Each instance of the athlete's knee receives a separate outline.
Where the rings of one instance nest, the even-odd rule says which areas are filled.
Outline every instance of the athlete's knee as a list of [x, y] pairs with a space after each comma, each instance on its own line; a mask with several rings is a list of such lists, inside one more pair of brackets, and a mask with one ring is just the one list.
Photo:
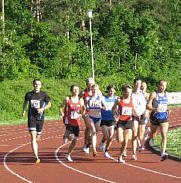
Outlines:
[[118, 137], [117, 140], [118, 142], [122, 144], [124, 140], [122, 138]]
[[74, 134], [70, 134], [69, 136], [69, 140], [72, 141], [74, 140], [75, 136]]
[[136, 141], [138, 136], [137, 135], [133, 135], [132, 138], [133, 142], [135, 139]]
[[92, 131], [92, 136], [95, 136], [97, 134], [96, 131]]

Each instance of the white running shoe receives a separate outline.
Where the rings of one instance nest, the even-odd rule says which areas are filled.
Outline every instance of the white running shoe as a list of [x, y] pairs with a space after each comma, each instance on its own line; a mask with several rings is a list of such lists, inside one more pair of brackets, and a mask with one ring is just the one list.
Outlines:
[[168, 154], [167, 153], [163, 153], [161, 156], [161, 161], [166, 161], [164, 160], [168, 159]]
[[105, 149], [105, 143], [101, 142], [99, 146], [99, 150], [102, 151], [106, 150]]
[[120, 163], [125, 163], [125, 159], [124, 161], [121, 156], [120, 158], [119, 156], [118, 161]]
[[136, 154], [133, 154], [132, 156], [132, 160], [137, 160]]
[[86, 154], [89, 154], [89, 147], [84, 147], [83, 150]]
[[70, 155], [68, 153], [65, 157], [69, 162], [73, 162], [73, 161]]
[[109, 158], [107, 159], [111, 159], [111, 157], [108, 152], [104, 152], [104, 157]]

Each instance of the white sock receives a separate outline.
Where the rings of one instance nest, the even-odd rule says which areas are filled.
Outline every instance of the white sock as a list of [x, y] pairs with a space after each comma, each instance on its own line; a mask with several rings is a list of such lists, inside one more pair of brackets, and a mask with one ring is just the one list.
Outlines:
[[97, 138], [96, 134], [92, 136], [92, 142], [93, 150], [96, 150]]

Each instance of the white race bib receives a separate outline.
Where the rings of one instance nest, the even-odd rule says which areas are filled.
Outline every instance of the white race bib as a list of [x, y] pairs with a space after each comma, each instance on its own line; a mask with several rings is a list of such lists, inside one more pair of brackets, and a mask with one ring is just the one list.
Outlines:
[[123, 107], [122, 110], [122, 115], [127, 115], [131, 116], [132, 114], [132, 107]]
[[34, 108], [39, 109], [40, 107], [40, 101], [38, 100], [31, 100], [31, 108]]
[[158, 111], [161, 112], [167, 112], [168, 107], [167, 104], [158, 104]]
[[80, 114], [76, 111], [71, 111], [71, 119], [75, 119], [79, 118]]

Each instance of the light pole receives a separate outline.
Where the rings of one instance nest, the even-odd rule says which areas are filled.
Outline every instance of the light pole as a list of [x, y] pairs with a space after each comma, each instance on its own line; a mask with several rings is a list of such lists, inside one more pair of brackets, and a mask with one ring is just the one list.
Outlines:
[[94, 62], [93, 49], [92, 36], [92, 21], [91, 23], [92, 15], [92, 10], [89, 10], [88, 13], [89, 20], [90, 30], [90, 39], [91, 53], [92, 67], [92, 78], [95, 79], [94, 70]]
[[4, 0], [2, 0], [2, 17], [1, 17], [3, 25], [2, 26], [2, 32], [4, 35], [5, 23], [5, 18], [4, 5]]

